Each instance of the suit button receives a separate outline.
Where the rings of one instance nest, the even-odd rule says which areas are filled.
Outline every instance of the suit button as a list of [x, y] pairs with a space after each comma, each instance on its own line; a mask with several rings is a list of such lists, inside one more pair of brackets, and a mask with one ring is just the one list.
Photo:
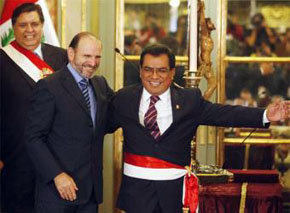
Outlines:
[[154, 144], [154, 147], [157, 148], [159, 147], [159, 144], [155, 143], [157, 144]]

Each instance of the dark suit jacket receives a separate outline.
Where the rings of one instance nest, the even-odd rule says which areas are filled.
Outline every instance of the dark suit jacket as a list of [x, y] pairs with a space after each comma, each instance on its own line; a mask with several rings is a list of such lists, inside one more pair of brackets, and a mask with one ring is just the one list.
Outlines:
[[103, 140], [107, 114], [108, 98], [112, 95], [112, 91], [104, 78], [95, 76], [91, 81], [93, 86], [97, 103], [96, 124], [94, 126], [84, 98], [75, 80], [66, 67], [45, 79], [39, 81], [36, 86], [31, 100], [31, 109], [29, 109], [26, 132], [26, 143], [28, 152], [36, 169], [38, 179], [36, 189], [36, 201], [44, 201], [60, 203], [70, 203], [72, 202], [61, 199], [54, 184], [53, 178], [62, 172], [68, 173], [74, 180], [79, 189], [77, 192], [77, 200], [72, 203], [79, 204], [87, 202], [92, 194], [93, 188], [97, 203], [102, 202], [102, 174]]
[[[227, 106], [211, 103], [203, 99], [200, 90], [196, 89], [182, 89], [171, 86], [171, 97], [173, 116], [173, 122], [169, 128], [163, 133], [159, 141], [157, 143], [150, 134], [139, 122], [138, 113], [143, 86], [133, 86], [120, 90], [112, 100], [110, 112], [114, 112], [110, 122], [110, 131], [114, 131], [118, 127], [122, 127], [124, 136], [124, 152], [155, 157], [173, 163], [183, 166], [190, 164], [190, 142], [195, 134], [196, 130], [199, 125], [225, 126], [246, 127], [263, 127], [263, 109], [249, 108], [237, 106]], [[119, 198], [119, 207], [126, 209], [133, 201], [128, 200], [132, 194], [137, 196], [138, 190], [143, 187], [137, 184], [137, 180], [129, 180], [123, 177]], [[166, 191], [159, 191], [165, 187], [157, 188], [158, 184], [163, 181], [156, 181], [155, 188], [156, 192], [147, 192], [152, 194], [156, 193], [162, 195], [159, 199], [168, 199], [170, 188], [175, 187], [174, 184], [170, 184], [166, 187]], [[142, 196], [146, 197], [145, 191], [142, 191]], [[175, 193], [174, 198], [178, 197]], [[137, 186], [134, 189], [133, 185]]]
[[[36, 83], [16, 64], [6, 54], [3, 50], [0, 50], [0, 89], [1, 97], [0, 101], [1, 115], [0, 114], [1, 122], [1, 128], [0, 132], [1, 142], [1, 154], [0, 158], [5, 162], [5, 168], [11, 172], [18, 171], [32, 171], [32, 166], [24, 148], [24, 133], [25, 119], [29, 106], [29, 99], [32, 93], [32, 90]], [[44, 61], [52, 67], [55, 71], [67, 63], [67, 55], [65, 50], [63, 49], [46, 44], [42, 44], [41, 47]]]

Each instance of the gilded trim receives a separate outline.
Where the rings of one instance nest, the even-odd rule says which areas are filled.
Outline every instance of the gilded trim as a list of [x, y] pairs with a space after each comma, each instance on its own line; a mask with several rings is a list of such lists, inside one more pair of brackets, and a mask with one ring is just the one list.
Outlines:
[[245, 57], [229, 56], [225, 56], [224, 60], [225, 62], [234, 63], [250, 63], [265, 62], [290, 63], [290, 57]]
[[246, 182], [247, 183], [243, 183], [241, 189], [241, 197], [240, 204], [239, 213], [244, 213], [245, 211], [246, 198], [247, 190], [248, 183]]
[[259, 138], [249, 138], [245, 141], [243, 142], [244, 139], [245, 138], [224, 138], [224, 143], [229, 144], [240, 144], [241, 146], [241, 143], [246, 144], [261, 144], [265, 145], [278, 144], [290, 144], [290, 139], [283, 139]]
[[85, 0], [81, 0], [81, 31], [87, 31], [87, 16], [86, 18], [87, 10], [87, 1]]
[[61, 0], [61, 46], [64, 48], [66, 48], [66, 34], [65, 30], [66, 20], [66, 0]]
[[[138, 61], [140, 60], [140, 56], [136, 55], [126, 55], [126, 58], [131, 61]], [[176, 57], [176, 62], [188, 62], [188, 56], [176, 56], [175, 59]]]

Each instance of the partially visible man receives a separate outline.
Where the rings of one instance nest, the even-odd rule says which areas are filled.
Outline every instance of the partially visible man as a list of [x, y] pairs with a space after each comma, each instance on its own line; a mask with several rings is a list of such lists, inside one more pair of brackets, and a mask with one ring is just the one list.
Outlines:
[[100, 64], [102, 48], [101, 42], [93, 35], [87, 32], [83, 32], [76, 35], [72, 40], [68, 49], [69, 64], [58, 72], [38, 82], [32, 97], [31, 107], [28, 114], [28, 119], [26, 131], [26, 143], [28, 152], [36, 169], [37, 175], [36, 198], [36, 212], [42, 213], [59, 212], [77, 212], [96, 213], [98, 210], [98, 204], [102, 202], [102, 175], [103, 141], [107, 115], [107, 111], [108, 99], [112, 96], [113, 92], [108, 85], [105, 79], [99, 76], [93, 76]]
[[19, 6], [13, 11], [12, 22], [15, 38], [9, 45], [0, 50], [0, 76], [1, 98], [0, 102], [1, 108], [1, 160], [5, 164], [1, 173], [2, 210], [11, 213], [24, 212], [33, 213], [34, 199], [35, 176], [33, 172], [33, 167], [24, 147], [24, 122], [27, 111], [29, 107], [29, 98], [32, 94], [32, 90], [38, 80], [52, 73], [67, 63], [66, 50], [46, 44], [41, 44], [41, 40], [43, 33], [43, 29], [44, 17], [40, 6], [32, 3], [26, 3]]
[[[211, 103], [203, 99], [199, 89], [184, 89], [173, 86], [172, 82], [175, 72], [175, 56], [167, 47], [160, 45], [153, 45], [144, 49], [140, 58], [140, 74], [142, 85], [128, 87], [121, 90], [113, 98], [111, 103], [110, 130], [114, 131], [117, 127], [122, 127], [124, 136], [124, 173], [121, 184], [117, 206], [128, 213], [177, 213], [182, 212], [182, 189], [184, 175], [188, 172], [183, 167], [190, 164], [190, 142], [195, 134], [198, 125], [248, 127], [256, 127], [261, 128], [269, 126], [268, 121], [274, 121], [289, 117], [290, 102], [281, 102], [270, 106], [267, 110], [237, 106], [229, 106]], [[197, 205], [197, 198], [193, 197], [194, 204], [190, 207], [190, 212], [195, 212]], [[196, 186], [195, 192], [199, 191]]]

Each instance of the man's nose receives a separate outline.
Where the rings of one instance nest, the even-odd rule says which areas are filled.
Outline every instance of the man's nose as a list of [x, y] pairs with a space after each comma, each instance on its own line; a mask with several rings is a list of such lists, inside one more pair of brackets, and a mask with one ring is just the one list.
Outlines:
[[158, 69], [153, 69], [152, 72], [153, 70], [152, 74], [152, 78], [159, 78], [159, 76], [157, 70]]
[[27, 24], [26, 31], [31, 32], [33, 31], [33, 26], [32, 28], [31, 24]]
[[93, 58], [89, 60], [89, 63], [90, 65], [95, 67], [95, 65], [96, 67], [98, 63], [98, 59], [93, 59]]

